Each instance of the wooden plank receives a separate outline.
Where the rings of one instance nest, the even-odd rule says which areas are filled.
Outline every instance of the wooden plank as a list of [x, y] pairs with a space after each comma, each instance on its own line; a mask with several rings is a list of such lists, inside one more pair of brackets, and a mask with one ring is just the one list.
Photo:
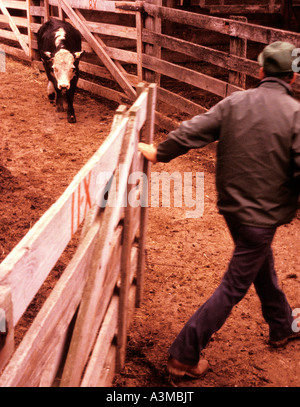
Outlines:
[[101, 44], [95, 38], [86, 27], [83, 20], [81, 19], [65, 0], [60, 0], [62, 7], [64, 11], [69, 17], [78, 30], [80, 31], [83, 37], [87, 40], [89, 44], [103, 63], [111, 73], [112, 75], [119, 84], [124, 91], [131, 100], [135, 99], [136, 93], [130, 84], [124, 76], [117, 68], [112, 60], [106, 52]]
[[[154, 21], [153, 16], [152, 16], [148, 14], [144, 17], [144, 27], [150, 31], [154, 31]], [[148, 83], [154, 82], [155, 75], [153, 71], [151, 70], [145, 69], [144, 64], [143, 67], [143, 77]], [[147, 55], [152, 55], [153, 51], [153, 44], [151, 44], [145, 43], [144, 48], [144, 53]], [[154, 0], [148, 0], [146, 1], [150, 3], [153, 2], [154, 4]]]
[[[145, 28], [156, 33], [160, 34], [162, 30], [162, 24], [161, 19], [157, 16], [150, 16], [148, 15], [145, 20]], [[156, 58], [161, 59], [161, 46], [159, 42], [155, 42], [152, 44], [145, 43], [145, 54], [156, 57]], [[160, 84], [160, 74], [155, 70], [151, 70], [153, 71], [149, 70], [145, 70], [145, 78], [148, 82], [152, 82]], [[160, 6], [162, 5], [162, 0], [147, 0], [148, 3], [153, 4]]]
[[[145, 28], [149, 30], [154, 32], [161, 33], [161, 19], [156, 15], [152, 16], [150, 15], [146, 15], [145, 20]], [[145, 43], [144, 50], [145, 54], [156, 57], [156, 58], [160, 59], [161, 55], [161, 48], [159, 43], [155, 43], [151, 44]], [[160, 78], [156, 70], [146, 69], [144, 73], [145, 80], [149, 82], [154, 82], [159, 84]], [[161, 0], [147, 0], [147, 3], [155, 5], [161, 5]]]
[[[104, 46], [105, 50], [109, 57], [115, 60], [117, 60], [130, 64], [137, 64], [137, 56], [136, 52], [134, 52], [126, 50]], [[92, 53], [93, 51], [89, 44], [83, 40], [82, 44], [82, 48], [85, 52]]]
[[[53, 387], [56, 378], [65, 353], [65, 349], [67, 348], [68, 343], [68, 337], [69, 331], [66, 326], [65, 332], [64, 330], [59, 338], [56, 334], [55, 338], [56, 346], [53, 348], [51, 345], [51, 352], [47, 352], [49, 355], [47, 360], [40, 371], [36, 368], [37, 383], [38, 383], [36, 387]], [[47, 351], [45, 348], [45, 352]]]
[[[111, 302], [100, 330], [92, 353], [88, 364], [87, 365], [83, 379], [81, 383], [81, 387], [104, 387], [111, 386], [115, 372], [116, 357], [117, 349], [113, 342], [113, 339], [117, 331], [117, 316], [119, 299], [117, 295], [114, 295]], [[137, 249], [133, 247], [131, 254], [131, 261], [132, 267], [130, 273], [130, 283], [133, 284], [133, 280], [136, 272], [137, 262]], [[132, 285], [129, 292], [129, 316], [128, 321], [130, 322], [134, 307], [135, 292], [136, 290], [134, 285]]]
[[61, 2], [62, 1], [58, 0], [57, 4], [58, 8], [58, 16], [60, 20], [64, 20], [65, 18], [62, 7]]
[[98, 381], [97, 386], [98, 387], [110, 387], [112, 384], [115, 373], [116, 350], [116, 345], [112, 344], [110, 348], [104, 364], [104, 366], [102, 370], [101, 376]]
[[[41, 26], [41, 24], [32, 22], [31, 27], [31, 29], [33, 33], [37, 33], [38, 31]], [[35, 47], [37, 50], [37, 40], [35, 44], [36, 45]]]
[[[5, 29], [0, 29], [0, 37], [3, 38], [15, 41], [17, 41], [17, 39], [15, 33], [13, 31], [3, 30]], [[28, 36], [24, 34], [21, 34], [22, 38], [23, 36], [23, 40], [26, 44], [30, 43], [28, 41]], [[1, 46], [2, 48], [2, 43]]]
[[116, 12], [117, 11], [119, 12], [123, 10], [123, 12], [132, 12], [143, 12], [143, 1], [137, 1], [133, 2], [129, 1], [115, 1]]
[[155, 58], [148, 55], [143, 55], [143, 66], [148, 67], [155, 66], [155, 69], [162, 74], [199, 88], [215, 94], [219, 96], [224, 97], [228, 94], [238, 90], [243, 90], [236, 86], [231, 86], [230, 89], [228, 83], [224, 81], [214, 78], [192, 70], [187, 68], [184, 68], [166, 61], [159, 60]]
[[137, 39], [136, 29], [133, 27], [129, 27], [118, 25], [109, 24], [103, 23], [93, 22], [86, 20], [85, 22], [86, 26], [91, 32], [104, 35], [112, 36], [116, 36], [121, 38], [125, 38], [135, 40]]
[[[97, 216], [97, 213], [99, 209], [99, 204], [95, 203], [89, 211], [87, 215], [82, 228], [80, 237], [80, 241], [84, 238], [88, 231], [95, 221]], [[113, 119], [113, 121], [111, 126], [111, 130], [118, 128], [119, 125], [122, 121], [125, 116], [127, 108], [125, 105], [119, 105], [119, 106], [115, 112]], [[114, 254], [117, 258], [117, 253], [113, 253]]]
[[[144, 279], [145, 261], [146, 239], [146, 234], [148, 222], [148, 205], [142, 205], [140, 213], [140, 223], [139, 252], [137, 270], [137, 289], [135, 305], [137, 307], [141, 306], [143, 295]], [[155, 111], [157, 95], [157, 84], [149, 84], [149, 91], [144, 136], [143, 141], [149, 144], [153, 144], [155, 117]], [[143, 176], [142, 183], [140, 186], [142, 193], [148, 194], [149, 188], [149, 182], [151, 171], [151, 163], [147, 160], [144, 159], [143, 166], [143, 172], [146, 176], [146, 180]], [[148, 202], [147, 197], [141, 197], [142, 201]]]
[[[230, 54], [233, 54], [243, 58], [247, 58], [247, 41], [248, 40], [230, 36]], [[232, 71], [230, 72], [229, 73], [229, 83], [240, 87], [245, 89], [246, 87], [246, 75], [243, 73]], [[243, 16], [231, 16], [230, 18], [237, 21], [247, 22], [247, 18]]]
[[[192, 56], [199, 59], [226, 69], [232, 70], [259, 79], [259, 66], [258, 62], [237, 56], [228, 54], [229, 53], [192, 43], [169, 36], [152, 33], [147, 30], [143, 30], [143, 40], [150, 42], [160, 42], [162, 47], [188, 55]], [[300, 91], [300, 76], [297, 75], [296, 81], [293, 87], [296, 91]]]
[[26, 10], [27, 8], [26, 2], [25, 1], [9, 0], [2, 0], [3, 3], [6, 8], [14, 9], [19, 10]]
[[[93, 347], [92, 353], [87, 364], [81, 384], [82, 387], [89, 387], [94, 386], [97, 376], [101, 370], [105, 360], [106, 354], [113, 338], [116, 332], [118, 299], [116, 305], [111, 305], [116, 302], [114, 292], [120, 273], [121, 257], [122, 227], [119, 226], [115, 234], [109, 263], [104, 284], [102, 288], [102, 295], [100, 295], [100, 301], [97, 307], [98, 311], [96, 317], [100, 324], [103, 321], [99, 332], [97, 338], [95, 347]], [[117, 308], [112, 310], [111, 307], [116, 307]]]
[[177, 52], [187, 55], [192, 56], [193, 58], [213, 64], [223, 68], [238, 71], [258, 78], [259, 65], [258, 62], [235, 56], [236, 55], [231, 55], [227, 52], [222, 51], [196, 44], [190, 43], [190, 42], [165, 35], [159, 35], [143, 29], [143, 41], [154, 42], [159, 41], [162, 47]]
[[101, 224], [99, 216], [97, 221], [89, 230], [77, 251], [49, 296], [14, 354], [10, 362], [0, 377], [0, 387], [16, 387], [33, 386], [37, 385], [37, 378], [41, 376], [45, 365], [48, 366], [48, 362], [50, 357], [54, 358], [57, 343], [64, 337], [67, 329], [80, 301], [87, 274], [87, 267]]
[[157, 96], [158, 100], [167, 104], [181, 111], [188, 113], [193, 116], [201, 113], [205, 113], [208, 109], [185, 98], [179, 95], [167, 90], [162, 88], [158, 88], [157, 92]]
[[[114, 236], [114, 232], [119, 222], [121, 209], [124, 202], [125, 192], [127, 188], [127, 183], [128, 175], [134, 153], [135, 147], [134, 141], [135, 133], [126, 131], [123, 142], [119, 160], [119, 165], [115, 172], [115, 177], [118, 182], [118, 189], [110, 188], [108, 199], [104, 213], [101, 234], [95, 248], [89, 274], [78, 313], [68, 355], [64, 369], [61, 382], [62, 387], [78, 386], [80, 382], [81, 376], [86, 362], [97, 334], [101, 318], [99, 318], [99, 304], [103, 299], [103, 288], [107, 279], [107, 268], [109, 263], [112, 240]], [[144, 117], [143, 108], [144, 101], [147, 100], [147, 92], [143, 92], [128, 112], [132, 110], [142, 112], [136, 116], [136, 127], [140, 129]], [[120, 171], [120, 165], [122, 165], [122, 171]]]
[[[133, 220], [133, 208], [128, 202], [125, 211], [122, 252], [121, 257], [121, 272], [120, 270], [121, 279], [120, 296], [118, 312], [118, 325], [117, 344], [116, 367], [117, 371], [119, 371], [123, 368], [125, 361], [127, 338], [127, 328], [128, 306], [128, 296], [130, 284], [131, 255]], [[137, 144], [136, 113], [135, 111], [131, 111], [129, 118], [128, 129], [129, 134], [133, 134], [134, 149], [137, 150]], [[129, 185], [126, 192], [127, 196], [126, 199], [133, 188], [133, 185]], [[130, 172], [132, 172], [133, 161], [137, 158], [137, 154], [134, 154]], [[120, 164], [124, 164], [125, 158], [121, 158]]]
[[[163, 32], [162, 31], [162, 19], [158, 17], [155, 17], [154, 20], [154, 24], [153, 26], [154, 32], [159, 33]], [[161, 47], [160, 43], [155, 43], [153, 47], [153, 56], [155, 56], [157, 58], [161, 59]], [[154, 83], [155, 83], [159, 86], [160, 85], [161, 75], [155, 72]], [[162, 6], [162, 0], [155, 0], [155, 3], [160, 6]]]
[[[218, 13], [223, 14], [247, 14], [260, 13], [258, 14], [281, 13], [282, 11], [282, 6], [280, 5], [275, 5], [273, 11], [270, 11], [270, 6], [268, 5], [258, 5], [244, 4], [241, 4], [237, 5], [210, 5], [205, 7], [211, 12], [209, 13], [216, 14]], [[198, 0], [194, 1], [192, 0], [192, 5], [197, 4]]]
[[[137, 36], [136, 32], [136, 28], [119, 25], [101, 23], [93, 21], [89, 21], [85, 19], [85, 24], [88, 29], [93, 33], [105, 35], [110, 36], [115, 36], [119, 38], [122, 38], [130, 40], [136, 40]], [[133, 41], [126, 41], [124, 45], [131, 44], [132, 46]], [[35, 31], [39, 30], [38, 29], [38, 24], [33, 25]], [[65, 21], [72, 23], [71, 19], [67, 18], [66, 17]], [[121, 40], [120, 42], [122, 44], [123, 44]]]
[[30, 9], [30, 13], [32, 17], [44, 17], [46, 12], [47, 12], [47, 9], [44, 7], [35, 6], [31, 6]]
[[[137, 99], [136, 101], [131, 107], [128, 112], [129, 116], [130, 115], [132, 111], [133, 113], [136, 117], [136, 131], [140, 131], [145, 122], [147, 113], [147, 106], [148, 100], [149, 88], [146, 88]], [[134, 143], [134, 141], [131, 142]]]
[[[126, 315], [126, 319], [123, 323], [124, 327], [124, 331], [126, 335], [125, 342], [123, 350], [124, 354], [122, 355], [124, 360], [122, 365], [121, 363], [120, 365], [120, 359], [119, 361], [120, 356], [118, 355], [119, 351], [118, 346], [119, 348], [119, 344], [117, 344], [116, 363], [115, 368], [116, 372], [120, 372], [124, 367], [125, 365], [126, 351], [127, 331], [130, 325], [130, 324], [134, 310], [136, 297], [136, 286], [134, 285], [130, 285], [128, 284], [126, 307], [127, 314]], [[119, 304], [119, 310], [120, 308], [120, 302]], [[134, 267], [131, 268], [134, 269]]]
[[[119, 221], [119, 209], [122, 205], [126, 187], [127, 187], [127, 179], [130, 166], [128, 161], [126, 166], [121, 167], [123, 171], [120, 175], [118, 191], [114, 191], [113, 187], [108, 195], [117, 194], [115, 207], [108, 205], [105, 210], [103, 217], [103, 222], [100, 236], [96, 244], [87, 281], [80, 306], [67, 358], [62, 377], [61, 384], [62, 387], [75, 387], [79, 386], [82, 373], [93, 343], [95, 339], [101, 321], [95, 317], [97, 313], [97, 308], [102, 292], [101, 288], [104, 284], [109, 257], [109, 253], [114, 231]], [[130, 162], [133, 153], [133, 146], [130, 138], [126, 154]], [[120, 155], [125, 154], [124, 149], [128, 142], [128, 135], [126, 132], [124, 139]], [[117, 167], [116, 173], [119, 171]]]
[[133, 185], [133, 189], [129, 197], [129, 204], [133, 207], [132, 222], [133, 225], [132, 230], [132, 234], [130, 238], [132, 242], [139, 240], [140, 218], [141, 206], [142, 202], [141, 198], [141, 191], [142, 179], [144, 178], [144, 174], [142, 174], [143, 166], [143, 159], [142, 154], [138, 153], [133, 171], [129, 178], [129, 182]]
[[168, 131], [169, 132], [173, 130], [179, 126], [180, 124], [180, 122], [173, 119], [171, 119], [168, 117], [159, 112], [156, 112], [155, 122], [159, 127]]
[[[98, 0], [93, 2], [91, 2], [88, 0], [68, 0], [68, 2], [72, 8], [78, 8], [92, 10], [105, 11], [109, 11], [113, 12], [115, 9], [115, 2], [113, 1]], [[59, 2], [58, 0], [49, 0], [49, 5], [53, 6], [57, 6]]]
[[[141, 5], [142, 2], [136, 1], [137, 2], [127, 1], [115, 1], [95, 0], [91, 1], [89, 0], [68, 0], [68, 2], [72, 8], [76, 9], [77, 8], [97, 11], [112, 12], [122, 14], [135, 14], [136, 11], [141, 11], [142, 6]], [[58, 6], [60, 0], [49, 0], [49, 4], [52, 6]]]
[[16, 57], [22, 60], [29, 61], [30, 61], [30, 58], [25, 53], [22, 49], [14, 48], [16, 47], [9, 46], [5, 44], [1, 44], [1, 50], [8, 54]]
[[237, 22], [229, 19], [204, 15], [176, 9], [171, 9], [164, 7], [159, 7], [148, 3], [144, 3], [144, 9], [148, 14], [172, 21], [200, 28], [246, 39], [266, 44], [268, 44], [277, 40], [290, 42], [296, 44], [300, 41], [300, 34], [292, 32], [258, 25], [249, 23]]
[[[14, 310], [14, 325], [16, 324], [51, 270], [73, 235], [86, 215], [87, 211], [97, 199], [105, 187], [105, 179], [101, 180], [97, 176], [101, 173], [109, 173], [116, 167], [122, 139], [126, 126], [126, 121], [120, 123], [119, 128], [113, 130], [95, 154], [79, 172], [64, 193], [40, 219], [0, 265], [0, 285], [10, 285], [12, 292], [12, 298]], [[49, 253], [48, 257], [43, 256], [45, 252]], [[51, 254], [47, 248], [52, 247]]]
[[33, 58], [32, 39], [33, 38], [31, 28], [32, 17], [30, 8], [30, 4], [31, 0], [26, 0], [27, 10], [26, 8], [27, 18], [27, 25], [28, 43], [29, 44], [28, 51], [28, 55], [30, 58], [31, 59]]
[[11, 297], [11, 291], [9, 287], [0, 285], [0, 290], [0, 373], [4, 367], [7, 363], [12, 355], [14, 350], [14, 336], [13, 317], [13, 313]]
[[48, 0], [44, 0], [44, 8], [43, 6], [44, 12], [44, 23], [48, 21], [50, 17], [49, 5], [49, 1]]
[[124, 94], [104, 86], [95, 83], [81, 78], [79, 78], [78, 84], [78, 88], [83, 89], [91, 93], [105, 98], [116, 102], [120, 104], [125, 102], [129, 103], [129, 101], [126, 94]]
[[83, 387], [93, 387], [100, 371], [104, 363], [108, 349], [116, 332], [117, 320], [118, 297], [113, 295], [120, 274], [121, 256], [122, 227], [119, 226], [114, 236], [108, 269], [102, 290], [100, 301], [97, 307], [98, 310], [96, 318], [99, 322], [103, 320], [99, 333], [97, 337], [96, 344], [93, 348], [90, 358], [85, 370], [81, 385]]
[[142, 16], [141, 12], [137, 12], [136, 15], [136, 22], [137, 42], [137, 72], [138, 80], [141, 81], [143, 80], [142, 56], [143, 50], [142, 34], [143, 28], [143, 23]]
[[[19, 27], [27, 27], [27, 18], [23, 17], [17, 17], [11, 16], [11, 18], [14, 24]], [[9, 25], [9, 19], [6, 14], [5, 16], [4, 14], [2, 15], [0, 15], [0, 21], [1, 23], [5, 23]]]
[[121, 122], [123, 118], [126, 114], [127, 110], [127, 107], [124, 105], [120, 105], [116, 110], [114, 117], [113, 116], [112, 128], [117, 127], [120, 122]]
[[98, 383], [99, 377], [104, 366], [107, 355], [111, 346], [112, 341], [116, 333], [117, 329], [117, 325], [118, 307], [119, 299], [117, 295], [114, 295], [112, 299], [99, 333], [88, 364], [83, 378], [82, 380], [81, 387], [98, 387]]
[[137, 55], [136, 53], [131, 51], [114, 48], [106, 47], [106, 50], [108, 55], [115, 60], [119, 60], [123, 62], [135, 64], [137, 64]]
[[108, 305], [116, 285], [118, 279], [120, 274], [122, 237], [123, 233], [123, 228], [120, 224], [116, 230], [113, 236], [111, 243], [111, 248], [109, 254], [110, 259], [107, 264], [106, 272], [103, 281], [103, 287], [102, 289], [103, 293], [101, 297], [99, 305], [97, 309], [97, 317], [101, 321]]
[[[91, 356], [90, 361], [86, 369], [86, 372], [82, 382], [81, 387], [106, 387], [111, 385], [115, 373], [115, 369], [117, 354], [117, 349], [113, 342], [113, 331], [115, 335], [117, 331], [117, 317], [119, 298], [114, 296], [106, 317], [107, 318], [99, 333], [95, 347]], [[134, 285], [131, 285], [128, 296], [129, 312], [128, 311], [127, 329], [131, 320], [134, 308], [136, 289]], [[130, 276], [130, 283], [133, 284], [133, 279], [137, 265], [137, 249], [133, 247], [131, 255], [131, 262], [132, 266]], [[110, 321], [107, 317], [110, 315], [111, 315]]]
[[[133, 161], [131, 173], [128, 179], [128, 183], [133, 186], [132, 190], [128, 195], [128, 204], [132, 206], [132, 227], [131, 232], [129, 235], [130, 242], [133, 243], [137, 238], [137, 234], [139, 233], [140, 221], [140, 217], [141, 207], [143, 203], [142, 201], [141, 192], [142, 180], [144, 176], [143, 172], [143, 157], [139, 152]], [[145, 131], [145, 127], [147, 126], [147, 111], [149, 102], [149, 98], [151, 94], [152, 83], [148, 87], [146, 82], [140, 82], [137, 87], [137, 94], [142, 95], [146, 91], [148, 95], [147, 100], [147, 104], [144, 109], [146, 109], [145, 122], [142, 128], [139, 128], [138, 140], [142, 139], [141, 138], [141, 134]]]
[[0, 0], [0, 8], [4, 16], [6, 16], [10, 27], [15, 34], [15, 35], [21, 46], [27, 56], [30, 56], [30, 50], [27, 45], [22, 36], [14, 20], [11, 16], [6, 7], [4, 6], [3, 1], [4, 0]]
[[109, 71], [105, 68], [105, 67], [90, 63], [82, 61], [80, 61], [80, 65], [79, 67], [81, 72], [87, 73], [96, 76], [101, 77], [106, 79], [113, 80], [113, 78]]

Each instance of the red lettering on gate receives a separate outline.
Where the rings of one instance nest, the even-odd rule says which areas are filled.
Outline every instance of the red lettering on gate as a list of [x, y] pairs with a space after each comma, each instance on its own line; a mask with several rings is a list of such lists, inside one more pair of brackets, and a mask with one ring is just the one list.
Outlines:
[[85, 217], [89, 206], [90, 209], [92, 206], [90, 194], [89, 188], [90, 184], [91, 177], [91, 173], [89, 173], [88, 178], [89, 179], [85, 178], [83, 182], [84, 182], [84, 188], [86, 196], [86, 201], [84, 215]]
[[[83, 218], [85, 218], [88, 210], [92, 205], [89, 187], [90, 187], [91, 175], [91, 171], [83, 181], [83, 188], [81, 188], [81, 184], [79, 184], [77, 190], [72, 194], [71, 209], [71, 237], [75, 233], [81, 222], [82, 214], [81, 208], [84, 203], [84, 209]], [[76, 196], [77, 193], [77, 198]]]
[[89, 0], [89, 9], [96, 9], [97, 5], [97, 0]]

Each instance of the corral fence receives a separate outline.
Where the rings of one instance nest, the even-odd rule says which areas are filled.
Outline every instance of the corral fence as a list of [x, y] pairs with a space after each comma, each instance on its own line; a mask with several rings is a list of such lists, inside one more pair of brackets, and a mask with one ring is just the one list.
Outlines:
[[[182, 118], [206, 111], [211, 105], [235, 91], [250, 87], [258, 78], [257, 54], [270, 42], [280, 40], [300, 44], [300, 34], [266, 25], [270, 16], [286, 22], [291, 2], [283, 1], [249, 1], [244, 4], [235, 4], [231, 1], [192, 1], [159, 0], [137, 1], [89, 0], [0, 0], [0, 51], [29, 62], [43, 70], [37, 51], [36, 34], [41, 24], [51, 17], [64, 19], [72, 23], [82, 34], [84, 55], [80, 63], [81, 78], [78, 87], [121, 105], [114, 119], [112, 131], [97, 153], [80, 172], [66, 191], [0, 265], [0, 328], [4, 331], [0, 338], [0, 368], [4, 369], [0, 377], [0, 386], [51, 386], [56, 383], [63, 386], [102, 386], [110, 383], [115, 370], [124, 365], [130, 297], [138, 304], [141, 298], [143, 275], [146, 208], [135, 209], [132, 205], [120, 211], [118, 205], [100, 210], [96, 199], [110, 183], [106, 178], [104, 185], [96, 183], [97, 173], [114, 173], [122, 192], [131, 172], [129, 168], [142, 168], [142, 161], [137, 155], [135, 146], [144, 120], [145, 134], [152, 138], [154, 123], [168, 131], [174, 128]], [[48, 274], [85, 217], [79, 246], [69, 264], [17, 349], [14, 352], [14, 328]], [[297, 75], [295, 90], [300, 94], [300, 81]], [[150, 85], [142, 91], [140, 82]], [[300, 5], [292, 1], [294, 10]], [[123, 171], [117, 170], [121, 162]], [[251, 21], [254, 14], [257, 23]], [[126, 114], [125, 106], [130, 107]]]
[[[147, 205], [142, 204], [148, 189], [149, 165], [137, 151], [137, 142], [142, 138], [150, 143], [153, 134], [156, 91], [156, 85], [145, 87], [142, 83], [137, 89], [138, 97], [130, 108], [120, 105], [114, 117], [111, 132], [99, 149], [79, 172], [63, 194], [40, 219], [0, 265], [0, 387], [49, 387], [53, 386], [72, 387], [101, 387], [110, 385], [115, 373], [124, 367], [128, 325], [135, 306], [139, 306], [142, 296], [147, 216]], [[70, 242], [76, 232], [81, 236], [75, 252], [17, 348], [14, 351], [14, 330], [19, 320]]]
[[[36, 34], [41, 24], [52, 16], [70, 21], [82, 34], [85, 55], [80, 63], [81, 77], [77, 86], [88, 91], [121, 104], [130, 104], [136, 97], [136, 85], [142, 81], [158, 84], [158, 105], [155, 122], [162, 128], [168, 131], [174, 128], [182, 118], [206, 111], [212, 105], [234, 91], [248, 87], [258, 78], [257, 54], [267, 44], [276, 40], [290, 41], [297, 46], [300, 42], [300, 33], [266, 26], [267, 21], [276, 18], [276, 22], [283, 25], [287, 15], [291, 16], [291, 10], [300, 10], [298, 2], [276, 0], [268, 1], [249, 0], [243, 4], [231, 1], [195, 0], [183, 1], [167, 0], [125, 1], [100, 0], [0, 0], [0, 47], [4, 52], [35, 63], [41, 70], [37, 48]], [[296, 91], [300, 92], [300, 81], [298, 76], [295, 87]], [[252, 22], [254, 15], [256, 24]], [[221, 13], [227, 13], [225, 18]]]

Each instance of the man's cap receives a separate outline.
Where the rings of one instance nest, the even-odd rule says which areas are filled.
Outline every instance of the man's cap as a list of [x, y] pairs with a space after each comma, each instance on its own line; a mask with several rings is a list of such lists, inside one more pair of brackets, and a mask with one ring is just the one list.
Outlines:
[[287, 42], [277, 41], [265, 47], [258, 57], [259, 64], [263, 67], [265, 72], [277, 74], [282, 73], [288, 73], [293, 72], [292, 64], [296, 56], [292, 56], [292, 51], [297, 47]]

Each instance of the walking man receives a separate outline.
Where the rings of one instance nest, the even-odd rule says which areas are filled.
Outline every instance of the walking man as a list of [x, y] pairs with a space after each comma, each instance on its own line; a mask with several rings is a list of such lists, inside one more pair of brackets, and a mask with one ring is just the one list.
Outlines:
[[187, 153], [190, 149], [201, 148], [210, 143], [217, 141], [216, 185], [218, 194], [218, 210], [224, 217], [233, 239], [235, 246], [231, 260], [219, 286], [210, 298], [199, 308], [185, 325], [169, 349], [168, 372], [173, 375], [199, 378], [208, 369], [208, 362], [200, 358], [200, 352], [204, 349], [212, 335], [221, 328], [235, 305], [244, 297], [253, 282], [261, 303], [263, 316], [269, 327], [269, 345], [276, 347], [283, 346], [291, 339], [300, 337], [300, 318], [296, 319], [283, 291], [279, 287], [275, 271], [271, 244], [278, 226], [289, 223], [295, 215], [298, 206], [300, 186], [300, 103], [291, 96], [291, 86], [295, 79], [293, 68], [296, 56], [293, 55], [294, 46], [286, 42], [277, 41], [265, 47], [258, 59], [261, 66], [260, 73], [261, 81], [256, 88], [234, 93], [217, 104], [209, 111], [184, 122], [156, 147], [139, 142], [139, 149], [146, 158], [153, 162], [168, 162], [178, 156]]

